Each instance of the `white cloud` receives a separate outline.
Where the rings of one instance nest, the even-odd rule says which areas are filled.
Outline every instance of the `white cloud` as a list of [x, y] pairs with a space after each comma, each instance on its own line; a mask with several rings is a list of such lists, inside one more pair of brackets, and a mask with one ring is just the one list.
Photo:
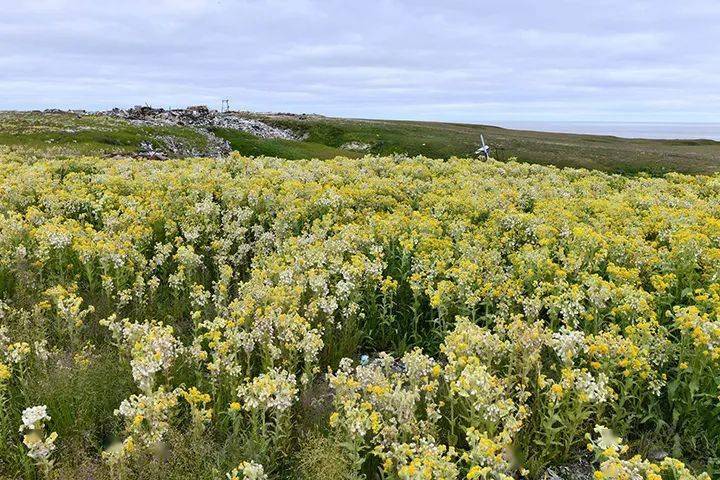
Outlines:
[[714, 120], [720, 101], [715, 92], [720, 78], [720, 62], [715, 47], [720, 41], [720, 10], [714, 0], [689, 0], [685, 2], [602, 0], [591, 2], [577, 0], [484, 2], [471, 0], [370, 0], [362, 3], [339, 0], [170, 0], [107, 2], [84, 0], [0, 0], [0, 109], [24, 109], [57, 106], [95, 109], [149, 102], [165, 106], [206, 102], [217, 107], [220, 98], [231, 97], [236, 108], [305, 112], [387, 118], [415, 118], [486, 122], [501, 119], [602, 119], [622, 117], [694, 121]]

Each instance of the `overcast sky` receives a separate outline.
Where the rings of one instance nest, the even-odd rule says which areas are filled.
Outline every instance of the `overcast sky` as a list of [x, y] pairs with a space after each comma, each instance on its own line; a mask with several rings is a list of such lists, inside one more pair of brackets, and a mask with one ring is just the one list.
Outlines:
[[505, 120], [718, 121], [720, 109], [720, 0], [635, 1], [631, 0], [561, 1], [369, 0], [319, 1], [307, 0], [121, 0], [0, 0], [0, 109], [69, 108], [100, 109], [146, 103], [162, 107], [206, 104], [219, 109], [221, 98], [230, 98], [232, 109], [323, 113], [336, 116], [488, 122]]

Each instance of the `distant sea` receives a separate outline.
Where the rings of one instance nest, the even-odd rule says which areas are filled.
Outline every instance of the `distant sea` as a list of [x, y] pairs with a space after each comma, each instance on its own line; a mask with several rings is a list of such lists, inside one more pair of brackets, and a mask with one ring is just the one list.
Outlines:
[[578, 122], [564, 121], [552, 122], [530, 121], [510, 121], [506, 122], [486, 123], [511, 129], [530, 130], [548, 132], [571, 133], [599, 135], [609, 135], [626, 138], [667, 139], [707, 139], [720, 141], [720, 123], [666, 123], [644, 122]]

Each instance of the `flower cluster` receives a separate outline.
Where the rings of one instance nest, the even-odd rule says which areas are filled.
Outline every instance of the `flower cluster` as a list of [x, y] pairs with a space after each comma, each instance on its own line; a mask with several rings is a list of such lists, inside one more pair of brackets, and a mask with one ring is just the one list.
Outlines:
[[226, 475], [228, 480], [265, 480], [268, 478], [264, 471], [263, 465], [250, 461], [252, 462], [241, 462], [239, 465]]
[[170, 418], [173, 414], [178, 401], [178, 397], [183, 393], [178, 390], [166, 392], [162, 387], [149, 395], [134, 395], [127, 399], [123, 400], [119, 408], [115, 410], [115, 414], [124, 418], [126, 429], [130, 437], [147, 447], [154, 447], [160, 443], [170, 428]]
[[[151, 162], [122, 159], [81, 158], [25, 161], [3, 150], [0, 154], [0, 281], [0, 387], [3, 412], [20, 412], [35, 379], [75, 377], [97, 381], [110, 338], [121, 354], [117, 374], [136, 386], [117, 407], [127, 435], [103, 454], [111, 464], [139, 461], [176, 434], [241, 447], [272, 472], [289, 461], [307, 425], [296, 416], [322, 423], [325, 401], [334, 404], [329, 420], [344, 449], [352, 450], [354, 469], [382, 465], [388, 478], [508, 478], [529, 469], [531, 476], [576, 454], [593, 424], [610, 424], [633, 445], [639, 432], [664, 437], [667, 425], [688, 462], [720, 457], [720, 429], [716, 421], [720, 371], [720, 181], [710, 176], [631, 177], [506, 162], [394, 157], [298, 161], [239, 157]], [[242, 464], [233, 477], [260, 478], [256, 464]], [[675, 465], [639, 466], [644, 475]]]
[[28, 450], [27, 454], [36, 464], [46, 477], [54, 463], [50, 456], [56, 448], [55, 442], [57, 438], [56, 431], [46, 435], [46, 422], [50, 421], [51, 417], [47, 413], [47, 407], [44, 405], [26, 408], [22, 413], [22, 423], [19, 430], [23, 437], [23, 443]]
[[90, 306], [85, 309], [82, 308], [83, 300], [72, 291], [68, 291], [63, 285], [58, 285], [46, 290], [45, 295], [51, 299], [55, 308], [56, 314], [59, 320], [71, 337], [74, 338], [76, 334], [76, 330], [82, 326], [86, 317], [90, 314], [94, 312], [94, 307]]
[[168, 371], [175, 359], [182, 352], [182, 345], [174, 336], [174, 330], [172, 326], [156, 323], [133, 323], [128, 320], [117, 321], [115, 317], [111, 317], [100, 322], [109, 328], [115, 339], [129, 355], [134, 379], [145, 393], [150, 393], [155, 386], [157, 373]]
[[200, 392], [196, 387], [191, 387], [191, 388], [182, 392], [182, 396], [186, 402], [190, 405], [191, 413], [191, 421], [197, 433], [204, 429], [205, 424], [209, 423], [212, 419], [212, 409], [206, 405], [212, 400], [209, 394]]
[[250, 411], [261, 410], [259, 411], [274, 410], [281, 411], [286, 410], [292, 406], [297, 394], [296, 380], [295, 375], [286, 371], [279, 369], [272, 369], [263, 373], [239, 386], [237, 390], [237, 394], [245, 410]]
[[695, 476], [684, 463], [671, 457], [666, 457], [658, 463], [651, 462], [638, 455], [628, 458], [623, 458], [628, 450], [627, 446], [622, 443], [622, 439], [615, 436], [611, 430], [598, 424], [594, 430], [597, 436], [590, 441], [587, 446], [590, 451], [595, 453], [600, 462], [599, 469], [595, 471], [594, 478], [598, 480], [614, 480], [635, 479], [658, 480], [669, 478], [680, 480], [710, 480], [710, 476], [706, 472]]
[[457, 478], [459, 472], [455, 462], [455, 450], [442, 445], [437, 445], [432, 438], [427, 439], [421, 438], [418, 442], [406, 443], [393, 443], [386, 450], [381, 450], [379, 455], [383, 462], [383, 470], [390, 476], [405, 480], [440, 480]]

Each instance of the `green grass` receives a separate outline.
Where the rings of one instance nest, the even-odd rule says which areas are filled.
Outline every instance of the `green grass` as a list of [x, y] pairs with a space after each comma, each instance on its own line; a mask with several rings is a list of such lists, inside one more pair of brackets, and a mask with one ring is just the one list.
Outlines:
[[339, 119], [319, 117], [301, 117], [276, 115], [256, 117], [268, 123], [308, 134], [308, 141], [338, 147], [347, 142], [360, 141], [371, 145], [370, 153], [381, 155], [401, 153], [447, 159], [452, 156], [474, 156], [482, 133], [493, 149], [492, 156], [502, 161], [515, 157], [521, 162], [594, 169], [617, 173], [635, 174], [641, 172], [660, 174], [672, 171], [687, 173], [711, 173], [720, 171], [720, 142], [708, 140], [664, 140], [626, 139], [609, 136], [569, 134], [511, 130], [492, 126], [448, 123], [404, 121]]
[[[214, 129], [216, 135], [229, 141], [233, 149], [247, 156], [270, 156], [290, 159], [313, 158], [325, 159], [340, 156], [358, 157], [367, 154], [381, 155], [402, 154], [442, 158], [475, 156], [481, 133], [493, 149], [492, 156], [502, 161], [515, 157], [519, 162], [594, 169], [615, 173], [634, 174], [644, 172], [657, 176], [672, 171], [693, 174], [706, 174], [720, 171], [720, 142], [705, 140], [661, 140], [625, 139], [609, 136], [550, 133], [504, 129], [493, 126], [432, 122], [344, 119], [315, 116], [270, 115], [248, 115], [278, 127], [287, 128], [306, 136], [304, 141], [259, 138], [244, 132], [228, 129]], [[68, 114], [45, 114], [38, 112], [0, 112], [0, 144], [24, 154], [46, 157], [63, 157], [79, 155], [111, 155], [136, 153], [142, 140], [150, 141], [161, 147], [163, 137], [173, 137], [177, 142], [200, 151], [204, 150], [208, 140], [197, 131], [188, 127], [135, 125], [117, 118]], [[370, 146], [360, 153], [342, 147], [349, 142], [361, 142]]]
[[57, 114], [48, 114], [36, 112], [0, 112], [0, 145], [5, 145], [11, 149], [40, 156], [54, 156], [67, 157], [79, 155], [101, 155], [131, 154], [137, 152], [141, 141], [150, 141], [155, 147], [164, 145], [162, 137], [173, 137], [177, 143], [199, 150], [206, 149], [208, 138], [193, 129], [179, 126], [156, 126], [134, 125], [124, 120], [112, 117], [90, 116], [79, 116], [67, 113]]
[[266, 156], [279, 157], [293, 160], [297, 159], [312, 158], [327, 159], [339, 156], [357, 156], [356, 153], [326, 145], [319, 142], [307, 141], [302, 142], [280, 139], [262, 139], [246, 132], [229, 129], [213, 129], [214, 134], [228, 141], [233, 149], [245, 155], [252, 156]]
[[448, 158], [452, 156], [472, 156], [478, 147], [479, 136], [468, 135], [468, 132], [460, 132], [445, 127], [451, 124], [436, 124], [425, 122], [409, 122], [374, 120], [318, 119], [300, 120], [278, 117], [262, 117], [265, 122], [304, 133], [308, 135], [307, 141], [323, 144], [339, 148], [346, 143], [354, 141], [370, 144], [368, 153], [383, 155], [400, 153], [414, 156], [421, 155], [436, 158]]

